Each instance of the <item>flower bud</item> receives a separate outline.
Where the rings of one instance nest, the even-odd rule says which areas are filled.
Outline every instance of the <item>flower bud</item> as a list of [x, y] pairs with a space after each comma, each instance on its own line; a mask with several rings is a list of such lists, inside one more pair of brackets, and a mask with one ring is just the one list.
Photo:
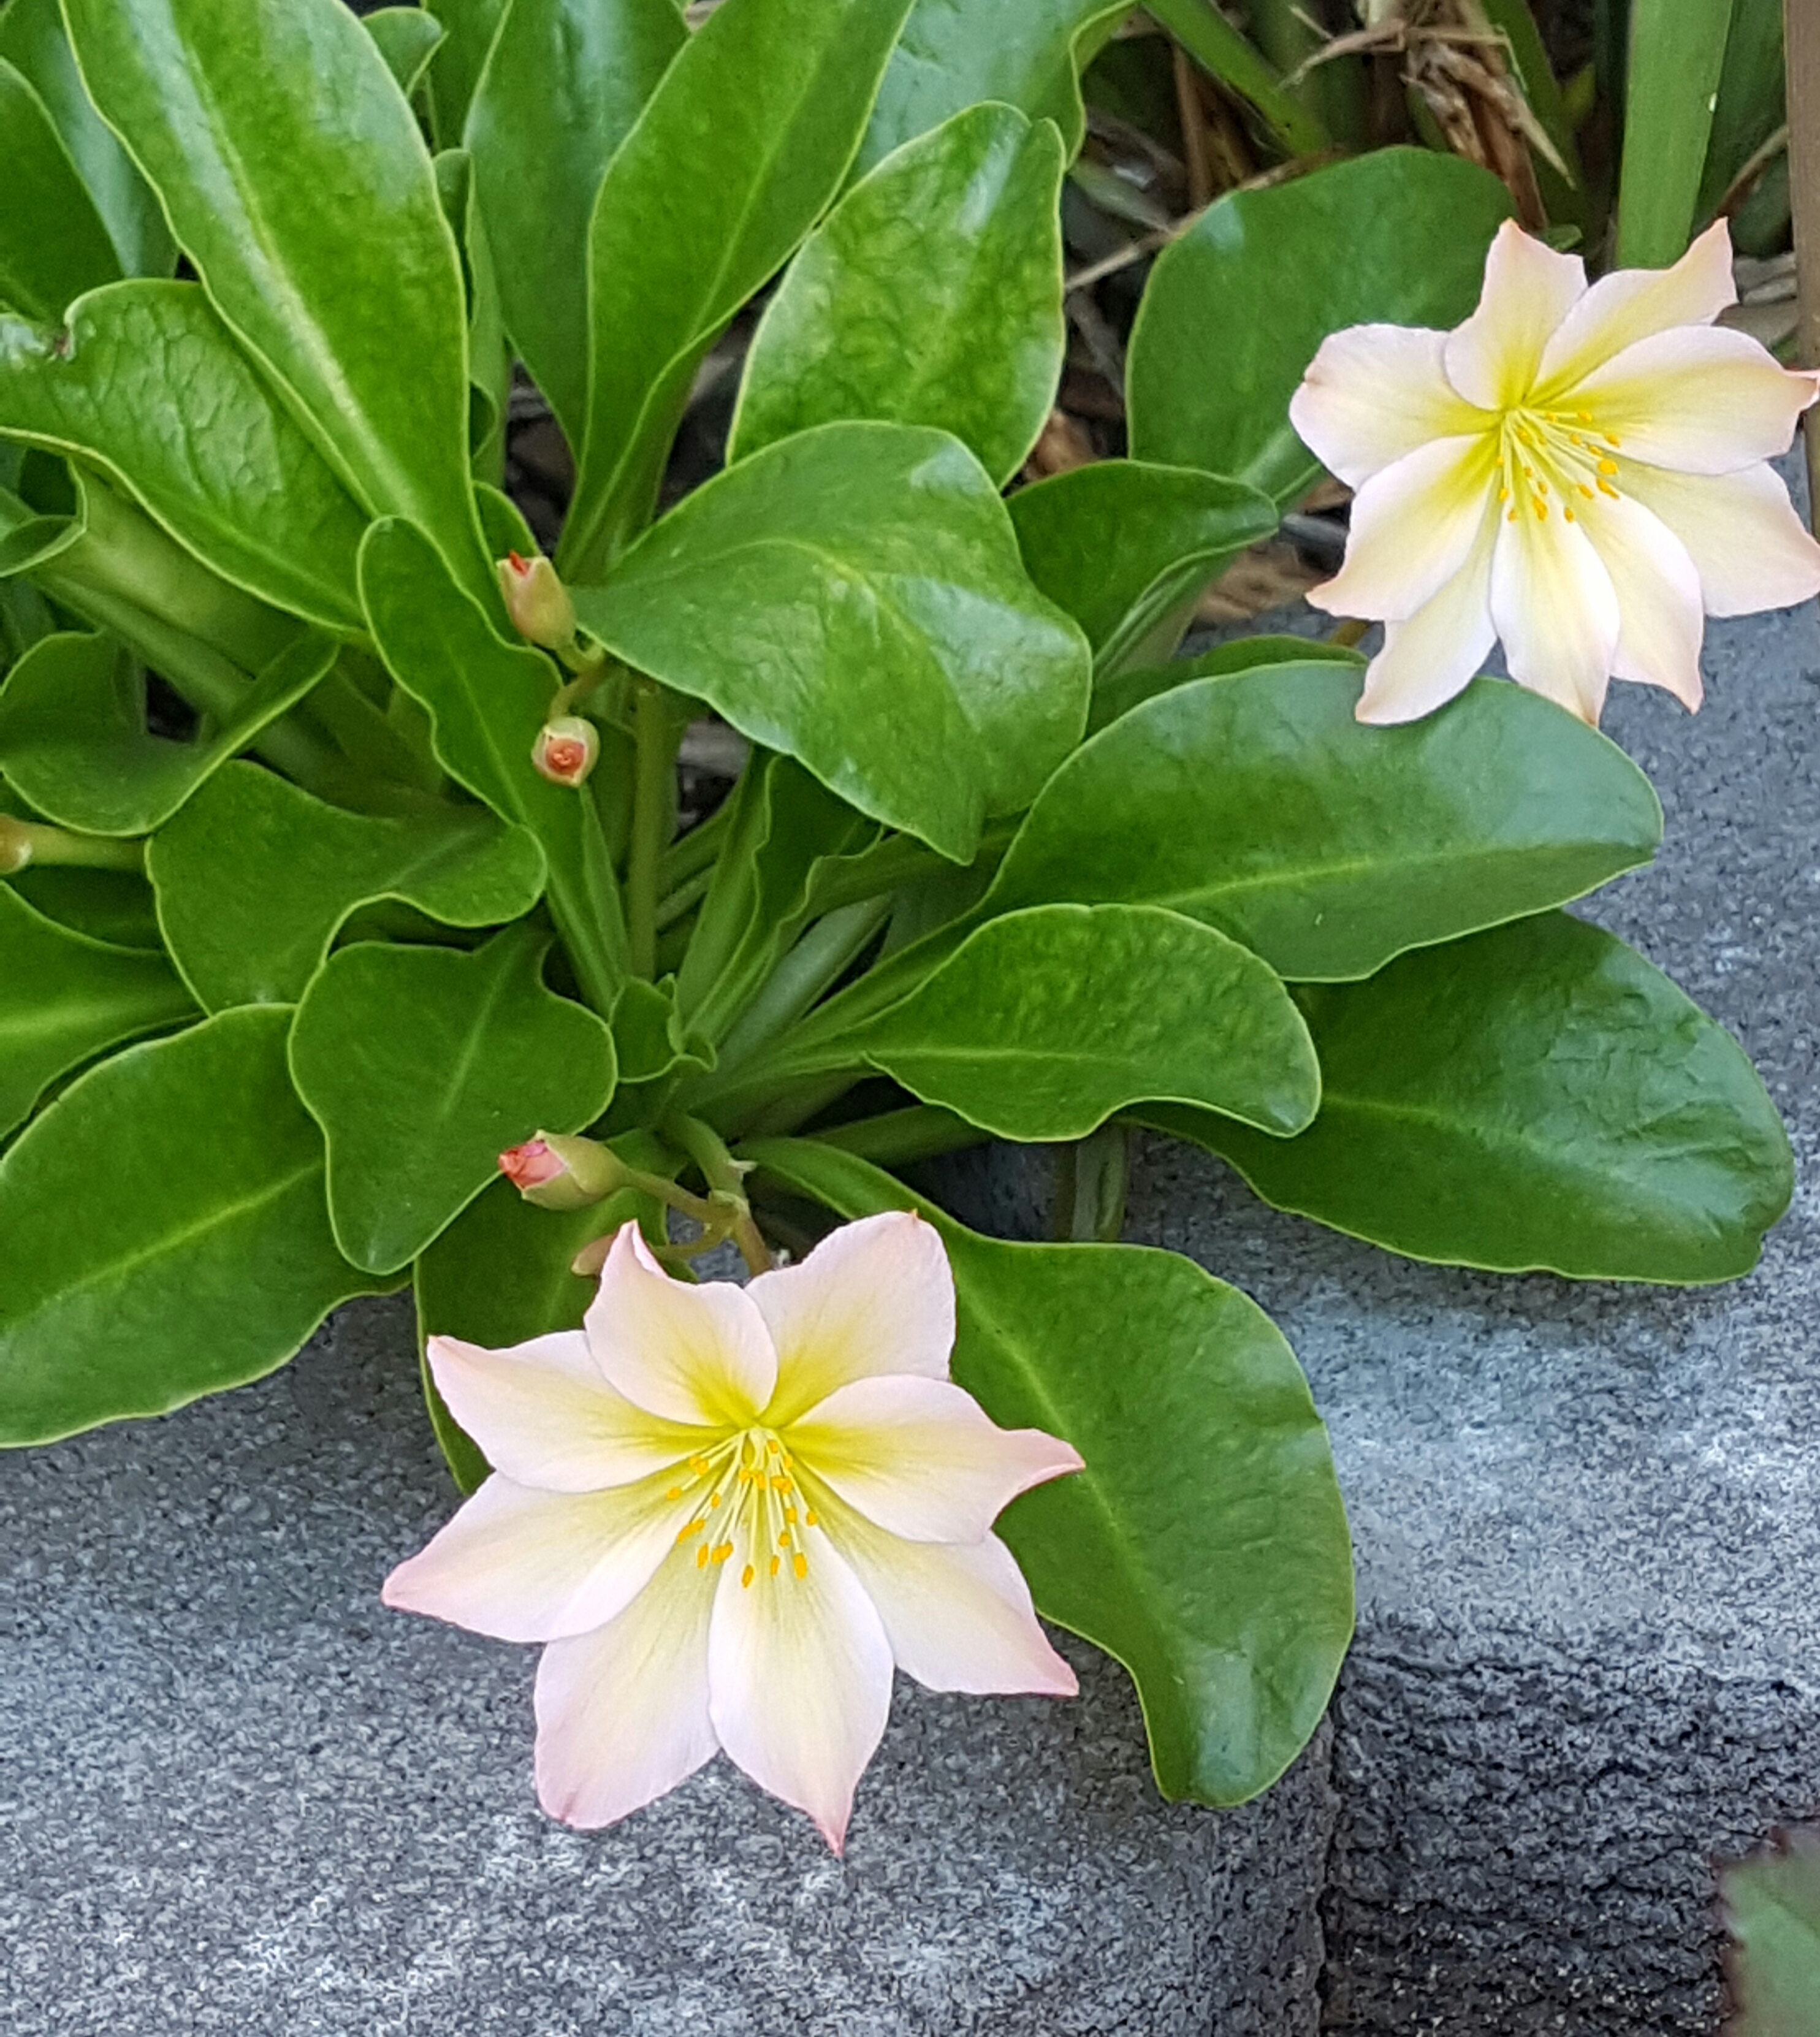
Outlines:
[[33, 860], [34, 848], [33, 838], [27, 825], [4, 814], [0, 814], [0, 876], [11, 875], [28, 867]]
[[580, 716], [563, 716], [549, 721], [541, 728], [533, 747], [532, 762], [540, 775], [552, 784], [579, 788], [592, 773], [599, 754], [599, 735], [593, 722]]
[[578, 623], [572, 603], [549, 559], [540, 554], [527, 560], [515, 551], [496, 563], [500, 590], [511, 620], [521, 635], [534, 644], [553, 651], [562, 651], [573, 643]]
[[533, 1139], [499, 1155], [500, 1170], [519, 1189], [523, 1200], [542, 1208], [562, 1211], [572, 1210], [599, 1202], [629, 1184], [631, 1173], [609, 1147], [591, 1139], [541, 1132]]

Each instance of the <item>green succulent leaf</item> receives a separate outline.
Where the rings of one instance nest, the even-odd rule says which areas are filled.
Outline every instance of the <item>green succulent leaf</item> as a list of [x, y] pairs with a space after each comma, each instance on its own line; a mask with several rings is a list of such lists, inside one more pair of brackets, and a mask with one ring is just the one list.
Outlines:
[[1820, 1831], [1810, 1827], [1777, 1832], [1769, 1845], [1721, 1869], [1719, 1879], [1726, 1924], [1732, 1941], [1727, 1958], [1735, 2012], [1725, 2026], [1725, 2037], [1814, 2037], [1820, 1996]]
[[111, 637], [61, 633], [40, 641], [13, 667], [0, 693], [0, 766], [17, 789], [48, 818], [63, 826], [97, 834], [130, 837], [149, 833], [170, 818], [211, 775], [320, 682], [336, 659], [334, 641], [309, 632], [280, 652], [250, 686], [234, 712], [200, 741], [179, 743], [150, 734], [145, 727], [142, 674]]
[[1476, 301], [1488, 244], [1512, 206], [1505, 187], [1488, 172], [1456, 157], [1416, 149], [1381, 149], [1271, 189], [1233, 193], [1218, 201], [1157, 258], [1130, 342], [1127, 395], [1131, 449], [1135, 458], [1236, 476], [1286, 505], [1304, 493], [1321, 471], [1289, 422], [1288, 404], [1322, 340], [1334, 331], [1368, 321], [1451, 327], [1469, 314]]
[[1063, 160], [1057, 131], [1005, 105], [972, 106], [895, 153], [850, 191], [798, 253], [761, 321], [749, 354], [728, 455], [736, 460], [793, 433], [845, 418], [938, 426], [963, 440], [1001, 486], [1021, 468], [1050, 410], [1066, 350], [1059, 203]]
[[1125, 1246], [1006, 1244], [972, 1234], [863, 1162], [814, 1143], [776, 1141], [742, 1147], [761, 1176], [854, 1219], [888, 1208], [916, 1207], [939, 1229], [954, 1272], [959, 1313], [953, 1374], [1001, 1425], [1039, 1427], [1073, 1443], [1086, 1468], [1021, 1497], [998, 1524], [1029, 1582], [1040, 1612], [1116, 1657], [1138, 1684], [1157, 1784], [1166, 1797], [1224, 1806], [1254, 1797], [1280, 1776], [1316, 1728], [1352, 1632], [1350, 1541], [1325, 1434], [1292, 1351], [1265, 1315], [1244, 1296], [1175, 1253]]
[[111, 1420], [161, 1414], [201, 1396], [262, 1377], [287, 1360], [335, 1306], [385, 1285], [350, 1266], [335, 1247], [323, 1201], [323, 1142], [293, 1093], [284, 1059], [289, 1011], [251, 1007], [225, 1013], [165, 1039], [128, 1049], [88, 1071], [33, 1121], [0, 1162], [0, 1444], [46, 1442]]
[[352, 814], [323, 803], [285, 780], [250, 763], [230, 763], [221, 770], [149, 843], [147, 859], [167, 942], [185, 979], [207, 1010], [253, 1003], [294, 1003], [303, 996], [337, 933], [357, 909], [383, 900], [396, 900], [451, 927], [486, 927], [516, 919], [531, 909], [542, 890], [546, 865], [534, 837], [478, 807], [432, 809], [403, 818]]
[[0, 1137], [24, 1121], [51, 1083], [106, 1049], [193, 1015], [194, 1003], [163, 955], [93, 939], [35, 910], [8, 884], [0, 884]]
[[610, 1100], [617, 1076], [611, 1032], [601, 1018], [545, 988], [541, 969], [549, 939], [531, 928], [512, 928], [473, 954], [436, 947], [360, 943], [338, 950], [323, 966], [297, 1009], [289, 1051], [297, 1094], [322, 1127], [328, 1147], [328, 1201], [336, 1238], [349, 1259], [372, 1272], [389, 1272], [407, 1265], [495, 1176], [499, 1152], [544, 1130], [568, 1134], [594, 1121]]
[[387, 521], [373, 526], [360, 554], [361, 584], [374, 638], [395, 680], [431, 716], [436, 755], [451, 775], [504, 820], [529, 830], [542, 845], [547, 863], [549, 905], [584, 992], [601, 1013], [610, 1012], [625, 977], [624, 928], [616, 882], [591, 799], [542, 780], [531, 765], [532, 750], [556, 690], [557, 670], [542, 654], [498, 637], [480, 607], [460, 591], [429, 539], [408, 523]]
[[1295, 1133], [1311, 1122], [1320, 1100], [1320, 1075], [1305, 1025], [1279, 979], [1248, 950], [1194, 920], [1150, 906], [1044, 905], [988, 920], [918, 989], [865, 1029], [859, 1038], [866, 1056], [926, 1102], [943, 1105], [995, 1135], [1029, 1143], [1082, 1139], [1119, 1109], [1146, 1098], [1169, 1098], [1231, 1115], [1270, 1134]]
[[262, 365], [343, 482], [370, 514], [409, 516], [432, 535], [468, 585], [490, 585], [467, 487], [466, 324], [461, 270], [415, 118], [371, 36], [338, 0], [66, 0], [66, 20], [90, 94], [159, 192], [177, 235], [225, 322]]
[[429, 74], [429, 91], [438, 146], [446, 148], [459, 146], [474, 96], [506, 10], [508, 0], [436, 0], [435, 13], [445, 30], [445, 40], [435, 54]]
[[1395, 728], [1365, 728], [1353, 717], [1358, 680], [1351, 667], [1323, 659], [1192, 681], [1142, 702], [1083, 744], [1044, 788], [1007, 854], [984, 910], [1005, 911], [1056, 898], [1160, 905], [1221, 928], [1292, 980], [1335, 981], [1367, 976], [1398, 954], [1564, 903], [1650, 858], [1661, 835], [1661, 811], [1647, 779], [1616, 746], [1558, 706], [1505, 682], [1480, 679], [1435, 716]]
[[910, 0], [727, 0], [687, 42], [607, 168], [594, 210], [590, 243], [591, 370], [579, 474], [561, 556], [565, 575], [583, 580], [598, 576], [651, 514], [665, 455], [700, 359], [734, 314], [783, 263], [839, 189]]
[[52, 323], [61, 319], [66, 306], [85, 290], [119, 278], [121, 267], [112, 241], [42, 100], [13, 64], [0, 59], [0, 161], [6, 163], [6, 201], [0, 208], [0, 300], [32, 318]]
[[414, 94], [438, 48], [446, 39], [446, 32], [437, 19], [417, 5], [383, 7], [364, 16], [364, 25], [376, 43], [400, 88], [408, 98]]
[[274, 604], [344, 632], [362, 626], [354, 567], [367, 519], [307, 437], [254, 370], [198, 285], [138, 280], [112, 285], [79, 300], [59, 331], [0, 316], [0, 433], [96, 463], [218, 574]]
[[626, 555], [606, 586], [576, 593], [582, 621], [619, 657], [681, 691], [704, 700], [756, 743], [793, 756], [861, 812], [911, 833], [957, 862], [971, 859], [985, 817], [1021, 808], [1079, 739], [1090, 684], [1088, 650], [1074, 625], [1029, 585], [1007, 514], [991, 478], [957, 440], [928, 428], [855, 421], [822, 425], [757, 452], [693, 493]]
[[142, 875], [125, 869], [39, 864], [16, 873], [8, 881], [13, 892], [44, 916], [65, 928], [110, 946], [162, 952], [163, 947], [152, 890]]
[[1096, 682], [1138, 656], [1167, 656], [1200, 594], [1236, 554], [1276, 531], [1278, 520], [1274, 503], [1255, 489], [1211, 473], [1108, 459], [1053, 477], [1018, 491], [1008, 504], [1027, 569], [1036, 586], [1079, 622], [1094, 651]]
[[673, 0], [512, 0], [508, 30], [497, 38], [474, 96], [464, 136], [474, 165], [476, 198], [497, 277], [505, 326], [572, 446], [582, 444], [587, 402], [589, 236], [594, 205], [607, 166], [687, 36]]
[[1355, 648], [1323, 639], [1284, 634], [1244, 637], [1216, 645], [1192, 657], [1169, 659], [1161, 664], [1124, 667], [1116, 672], [1097, 672], [1087, 731], [1093, 735], [1143, 702], [1199, 678], [1222, 677], [1275, 665], [1329, 663], [1342, 668], [1359, 683], [1369, 661]]
[[1275, 1142], [1202, 1113], [1146, 1108], [1138, 1116], [1222, 1152], [1265, 1200], [1414, 1258], [1512, 1272], [1543, 1269], [1573, 1277], [1703, 1284], [1739, 1277], [1757, 1264], [1763, 1234], [1788, 1206], [1794, 1172], [1786, 1133], [1754, 1068], [1735, 1041], [1653, 967], [1612, 935], [1562, 914], [1547, 914], [1403, 958], [1366, 983], [1310, 988], [1301, 997], [1323, 1071], [1323, 1105], [1314, 1126], [1297, 1139]]

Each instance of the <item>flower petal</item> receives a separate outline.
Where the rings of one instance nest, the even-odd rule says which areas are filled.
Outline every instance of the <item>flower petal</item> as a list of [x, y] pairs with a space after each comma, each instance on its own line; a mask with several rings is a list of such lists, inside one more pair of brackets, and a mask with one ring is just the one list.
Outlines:
[[393, 1608], [421, 1612], [501, 1640], [545, 1641], [584, 1633], [614, 1619], [647, 1584], [675, 1544], [685, 1511], [666, 1498], [665, 1476], [583, 1495], [523, 1488], [496, 1472], [418, 1554], [394, 1569], [382, 1587], [382, 1600]]
[[1705, 612], [1718, 618], [1788, 607], [1820, 592], [1820, 548], [1792, 509], [1785, 486], [1773, 469], [1761, 463], [1720, 477], [1688, 475], [1621, 463], [1621, 486], [1666, 524], [1687, 550], [1699, 576]]
[[1579, 516], [1610, 580], [1618, 604], [1621, 625], [1612, 667], [1617, 677], [1663, 687], [1692, 710], [1698, 709], [1704, 693], [1699, 663], [1704, 625], [1699, 577], [1686, 549], [1656, 516], [1633, 500], [1599, 497], [1580, 505]]
[[701, 1447], [702, 1430], [662, 1420], [628, 1400], [607, 1382], [580, 1330], [554, 1333], [501, 1350], [488, 1350], [444, 1336], [429, 1339], [426, 1353], [438, 1389], [457, 1421], [485, 1453], [491, 1465], [518, 1485], [578, 1493], [629, 1483], [675, 1464]]
[[830, 1504], [830, 1532], [878, 1612], [898, 1667], [929, 1689], [977, 1694], [1075, 1695], [1078, 1687], [1073, 1669], [1052, 1646], [1036, 1617], [1028, 1585], [1009, 1549], [995, 1534], [965, 1545], [908, 1541], [876, 1527], [836, 1500]]
[[1503, 410], [1523, 402], [1534, 384], [1548, 341], [1586, 290], [1584, 263], [1578, 257], [1559, 255], [1508, 220], [1498, 229], [1488, 254], [1482, 295], [1475, 312], [1446, 338], [1443, 357], [1448, 380], [1461, 398], [1486, 410]]
[[1562, 401], [1592, 415], [1591, 430], [1616, 440], [1629, 459], [1686, 473], [1713, 474], [1732, 471], [1788, 450], [1799, 414], [1814, 401], [1818, 384], [1814, 373], [1786, 370], [1754, 338], [1735, 331], [1682, 327], [1641, 340], [1616, 355], [1566, 393]]
[[1497, 440], [1490, 433], [1437, 440], [1393, 463], [1364, 485], [1354, 500], [1347, 550], [1339, 573], [1308, 593], [1310, 603], [1334, 614], [1376, 619], [1407, 619], [1425, 605], [1461, 568], [1482, 524], [1496, 469]]
[[1709, 326], [1736, 298], [1727, 223], [1721, 218], [1695, 240], [1679, 261], [1667, 270], [1634, 269], [1614, 271], [1594, 283], [1569, 312], [1547, 343], [1540, 363], [1536, 401], [1546, 406], [1620, 351], [1644, 338], [1678, 327]]
[[703, 1765], [718, 1749], [708, 1710], [708, 1631], [717, 1575], [681, 1561], [665, 1566], [614, 1621], [591, 1633], [551, 1643], [543, 1652], [535, 1684], [536, 1775], [539, 1801], [548, 1815], [580, 1828], [596, 1828], [613, 1823], [663, 1795]]
[[836, 1855], [842, 1850], [855, 1785], [881, 1739], [889, 1707], [893, 1654], [878, 1613], [855, 1575], [818, 1529], [809, 1529], [801, 1574], [792, 1563], [784, 1563], [775, 1578], [761, 1571], [749, 1585], [732, 1563], [721, 1566], [708, 1638], [709, 1710], [716, 1737], [730, 1758], [765, 1789], [810, 1816]]
[[1377, 473], [1433, 439], [1463, 436], [1487, 427], [1493, 420], [1461, 398], [1447, 380], [1442, 361], [1446, 334], [1427, 329], [1369, 323], [1338, 331], [1325, 338], [1289, 406], [1291, 422], [1309, 449], [1338, 478], [1356, 489]]
[[1511, 676], [1597, 726], [1621, 627], [1618, 600], [1609, 576], [1580, 522], [1567, 523], [1557, 507], [1539, 519], [1525, 508], [1500, 526], [1493, 557], [1490, 598], [1493, 621], [1505, 644]]
[[920, 1541], [972, 1542], [980, 1540], [1010, 1500], [1036, 1483], [1082, 1468], [1082, 1459], [1070, 1446], [1037, 1430], [1000, 1430], [965, 1391], [947, 1381], [900, 1377], [861, 1378], [838, 1389], [790, 1428], [785, 1439], [799, 1466], [889, 1532]]
[[1384, 645], [1366, 670], [1365, 687], [1354, 712], [1361, 723], [1387, 725], [1410, 721], [1429, 713], [1461, 692], [1478, 671], [1495, 640], [1489, 599], [1491, 558], [1500, 521], [1497, 504], [1488, 501], [1474, 543], [1463, 564], [1422, 607], [1409, 618], [1386, 623]]
[[584, 1319], [592, 1354], [610, 1382], [633, 1404], [666, 1420], [727, 1428], [748, 1425], [771, 1399], [776, 1378], [776, 1357], [762, 1318], [743, 1289], [725, 1281], [694, 1286], [670, 1279], [654, 1259], [634, 1223], [627, 1223], [615, 1238], [602, 1272], [599, 1290]]
[[878, 1374], [909, 1374], [945, 1380], [956, 1332], [953, 1275], [939, 1235], [932, 1226], [910, 1212], [887, 1212], [840, 1226], [825, 1238], [799, 1265], [759, 1275], [745, 1290], [765, 1321], [778, 1355], [778, 1387], [765, 1418], [773, 1427], [788, 1423], [849, 1380]]

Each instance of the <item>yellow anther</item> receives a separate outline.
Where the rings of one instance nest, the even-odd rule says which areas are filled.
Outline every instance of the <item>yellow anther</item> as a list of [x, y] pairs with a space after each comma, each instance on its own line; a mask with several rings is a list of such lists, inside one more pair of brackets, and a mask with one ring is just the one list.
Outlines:
[[1518, 520], [1518, 509], [1513, 506], [1507, 512], [1507, 522], [1513, 523]]
[[1565, 521], [1571, 523], [1575, 522], [1575, 513], [1571, 508], [1564, 508], [1563, 513]]
[[773, 1578], [776, 1578], [780, 1572], [781, 1559], [779, 1556], [774, 1555], [769, 1560], [769, 1574]]
[[1620, 499], [1618, 491], [1604, 479], [1601, 478], [1597, 484], [1600, 493], [1614, 500]]
[[1539, 497], [1534, 501], [1533, 505], [1538, 520], [1545, 520], [1547, 514], [1547, 505]]
[[795, 1523], [798, 1517], [795, 1507], [787, 1506], [784, 1510], [784, 1517], [787, 1521]]
[[808, 1566], [806, 1555], [799, 1552], [793, 1559], [793, 1568], [795, 1575], [799, 1580], [806, 1577]]
[[709, 1461], [699, 1456], [693, 1456], [689, 1461], [690, 1468], [699, 1475], [705, 1475], [711, 1468]]
[[707, 1566], [710, 1559], [710, 1552], [707, 1544], [703, 1544], [697, 1551], [697, 1563], [698, 1570], [704, 1569]]
[[1531, 479], [1534, 478], [1534, 468], [1524, 463], [1520, 469], [1524, 479]]
[[678, 1533], [676, 1538], [678, 1544], [685, 1541], [700, 1530], [705, 1525], [702, 1520], [696, 1519], [689, 1521]]
[[1510, 492], [1508, 486], [1501, 486], [1497, 496], [1498, 501], [1501, 504], [1508, 501]]
[[673, 1501], [679, 1500], [683, 1495], [682, 1488], [679, 1487], [674, 1487], [666, 1490], [666, 1500]]
[[805, 1515], [805, 1525], [817, 1525], [817, 1517], [814, 1510], [810, 1508]]
[[742, 1588], [750, 1588], [754, 1580], [755, 1574], [754, 1566], [748, 1563], [743, 1568], [742, 1577]]
[[1579, 491], [1583, 496], [1590, 500], [1593, 498], [1595, 492], [1592, 487], [1581, 482], [1577, 485]]
[[1607, 458], [1601, 458], [1598, 463], [1598, 471], [1600, 474], [1609, 477], [1615, 475], [1618, 472], [1618, 464]]
[[733, 1552], [733, 1544], [730, 1542], [724, 1542], [714, 1548], [712, 1552], [712, 1559], [716, 1565], [725, 1562]]
[[775, 1437], [767, 1437], [765, 1447], [768, 1453], [776, 1453], [780, 1451], [781, 1446]]
[[788, 1548], [791, 1540], [791, 1532], [787, 1528], [779, 1532], [778, 1541], [780, 1548]]
[[1614, 449], [1621, 448], [1621, 440], [1618, 436], [1609, 433], [1602, 434], [1606, 444]]
[[1549, 485], [1546, 479], [1537, 479], [1536, 486], [1539, 493], [1546, 496], [1549, 489]]
[[717, 1509], [721, 1503], [722, 1496], [718, 1491], [709, 1495], [709, 1505], [711, 1509]]
[[787, 1476], [775, 1473], [770, 1479], [769, 1482], [772, 1490], [780, 1492], [787, 1492], [793, 1489], [793, 1481]]

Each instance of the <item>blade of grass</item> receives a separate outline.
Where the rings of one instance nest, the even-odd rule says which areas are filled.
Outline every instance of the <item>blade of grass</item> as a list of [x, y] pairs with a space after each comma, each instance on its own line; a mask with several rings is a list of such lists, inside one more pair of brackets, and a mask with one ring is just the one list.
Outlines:
[[1632, 0], [1616, 258], [1618, 266], [1663, 266], [1676, 261], [1688, 244], [1705, 164], [1732, 10], [1732, 0]]
[[1331, 145], [1326, 128], [1314, 111], [1284, 88], [1278, 72], [1252, 43], [1207, 0], [1150, 0], [1146, 9], [1201, 68], [1254, 108], [1284, 153], [1291, 157], [1318, 153]]

